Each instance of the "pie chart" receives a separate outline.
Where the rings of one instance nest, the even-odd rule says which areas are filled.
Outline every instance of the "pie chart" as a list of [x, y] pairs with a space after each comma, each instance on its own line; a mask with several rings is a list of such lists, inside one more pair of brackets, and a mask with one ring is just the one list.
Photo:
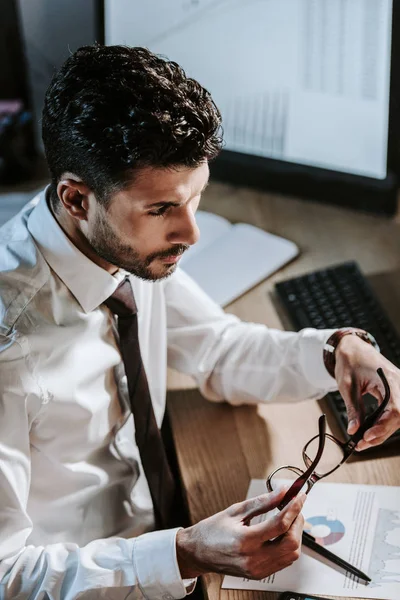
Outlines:
[[328, 518], [325, 516], [314, 516], [307, 519], [305, 523], [304, 529], [314, 537], [317, 543], [326, 546], [334, 544], [341, 540], [345, 533], [345, 528], [343, 524], [340, 520]]

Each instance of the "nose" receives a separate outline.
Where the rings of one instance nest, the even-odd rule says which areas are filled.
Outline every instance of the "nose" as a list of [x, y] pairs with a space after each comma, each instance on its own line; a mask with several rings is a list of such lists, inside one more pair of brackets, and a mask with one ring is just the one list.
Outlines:
[[182, 207], [175, 219], [174, 219], [171, 231], [168, 236], [168, 242], [176, 244], [182, 244], [193, 245], [200, 239], [200, 232], [195, 219], [195, 212], [189, 207]]

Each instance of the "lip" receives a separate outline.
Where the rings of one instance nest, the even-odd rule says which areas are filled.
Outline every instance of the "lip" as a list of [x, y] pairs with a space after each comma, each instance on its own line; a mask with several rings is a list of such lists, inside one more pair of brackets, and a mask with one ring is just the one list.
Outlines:
[[164, 263], [169, 264], [173, 264], [177, 263], [180, 259], [182, 255], [173, 255], [169, 256], [161, 258], [161, 261]]

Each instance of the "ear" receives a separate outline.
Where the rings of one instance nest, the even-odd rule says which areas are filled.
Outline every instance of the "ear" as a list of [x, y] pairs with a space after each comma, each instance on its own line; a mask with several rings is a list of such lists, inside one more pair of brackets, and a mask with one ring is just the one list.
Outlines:
[[65, 209], [71, 217], [80, 220], [86, 220], [88, 219], [87, 215], [89, 207], [89, 195], [91, 192], [90, 188], [75, 176], [69, 174], [61, 179], [57, 186], [57, 193], [60, 200]]

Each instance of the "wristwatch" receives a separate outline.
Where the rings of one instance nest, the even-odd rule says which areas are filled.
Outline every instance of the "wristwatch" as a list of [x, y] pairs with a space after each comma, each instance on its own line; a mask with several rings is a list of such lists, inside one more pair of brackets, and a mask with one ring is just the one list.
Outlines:
[[358, 328], [349, 327], [339, 329], [333, 333], [324, 345], [323, 350], [323, 358], [325, 366], [330, 375], [334, 378], [335, 374], [336, 358], [335, 352], [338, 345], [342, 338], [347, 335], [355, 335], [374, 347], [380, 353], [380, 349], [374, 337], [368, 332]]

